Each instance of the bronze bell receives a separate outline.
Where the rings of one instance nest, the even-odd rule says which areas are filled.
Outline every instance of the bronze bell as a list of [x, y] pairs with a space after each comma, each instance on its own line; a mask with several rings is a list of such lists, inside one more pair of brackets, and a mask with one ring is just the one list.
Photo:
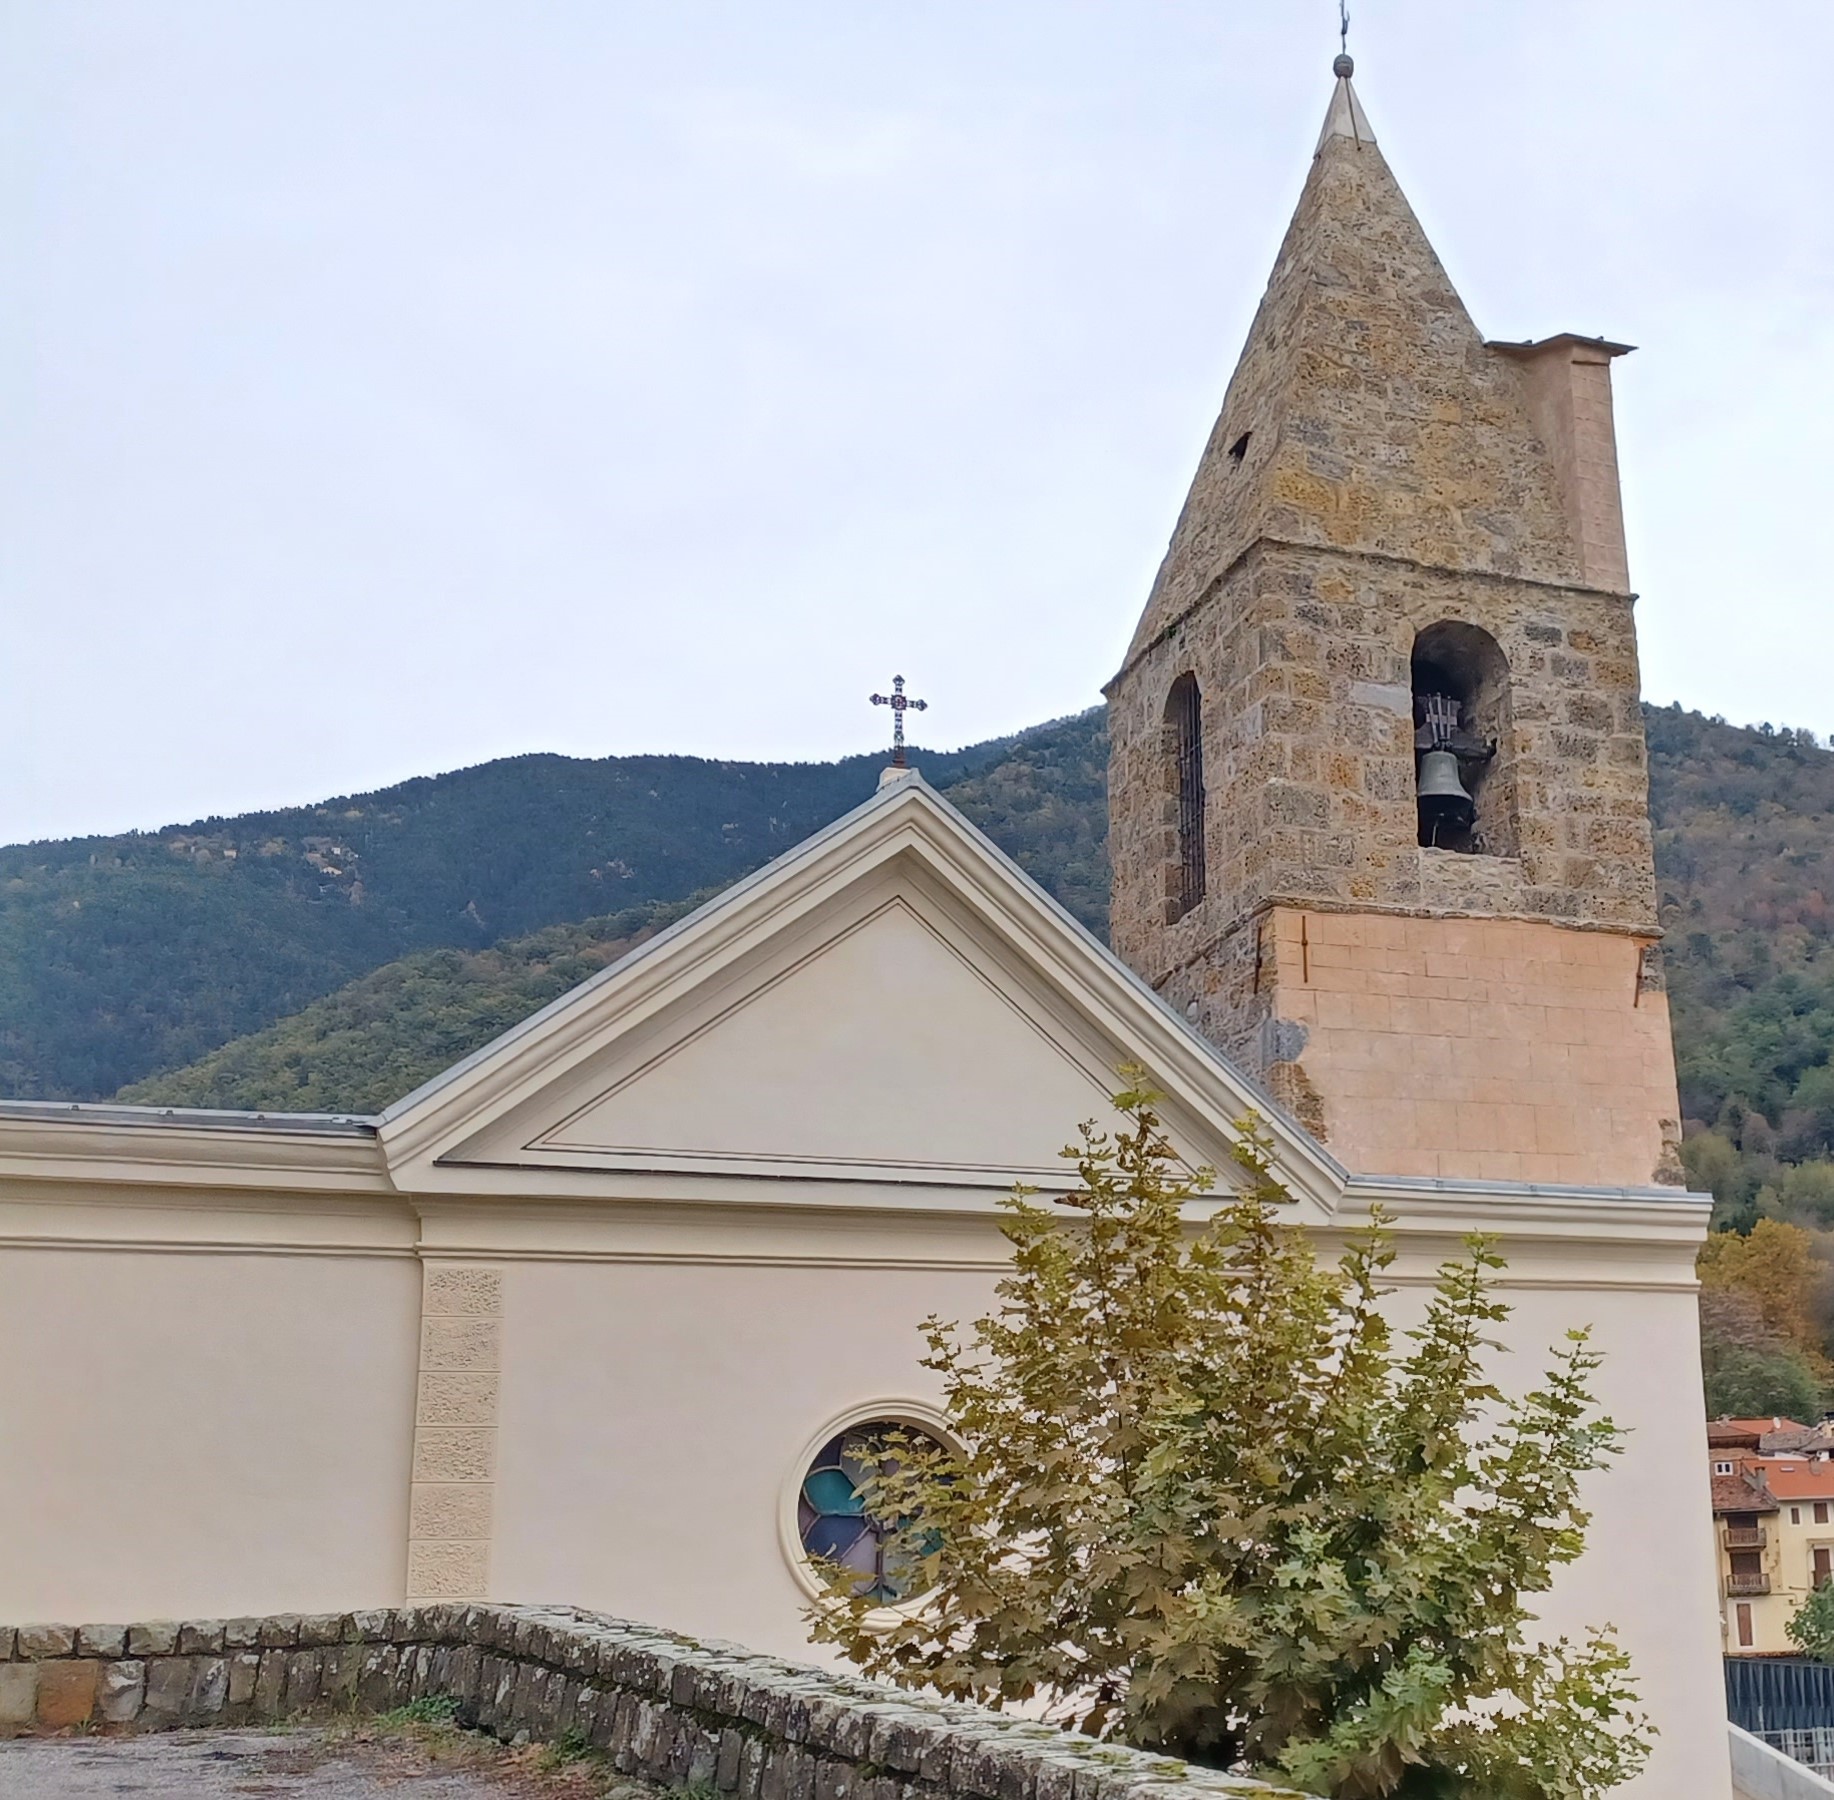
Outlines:
[[1476, 819], [1475, 801], [1462, 785], [1457, 755], [1444, 748], [1425, 751], [1420, 762], [1417, 791], [1420, 818], [1431, 842], [1435, 828], [1456, 831], [1468, 830]]

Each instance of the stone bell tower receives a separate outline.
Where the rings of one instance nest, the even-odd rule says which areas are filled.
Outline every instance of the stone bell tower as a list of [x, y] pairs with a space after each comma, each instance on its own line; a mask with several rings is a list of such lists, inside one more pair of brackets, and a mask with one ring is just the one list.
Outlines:
[[1109, 686], [1113, 938], [1120, 954], [1357, 1171], [1639, 1187], [1679, 1181], [1676, 1082], [1659, 958], [1639, 681], [1612, 428], [1610, 362], [1629, 347], [1570, 334], [1518, 345], [1479, 336], [1377, 147], [1343, 59], [1321, 140], [1267, 289], [1124, 665]]

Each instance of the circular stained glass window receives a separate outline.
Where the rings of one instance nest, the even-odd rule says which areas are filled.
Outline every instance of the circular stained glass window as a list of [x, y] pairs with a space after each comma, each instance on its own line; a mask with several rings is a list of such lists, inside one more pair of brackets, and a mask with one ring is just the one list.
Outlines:
[[805, 1553], [854, 1573], [851, 1593], [889, 1605], [910, 1597], [913, 1573], [903, 1565], [895, 1540], [901, 1521], [882, 1521], [867, 1511], [861, 1490], [875, 1474], [895, 1468], [899, 1443], [935, 1444], [930, 1435], [898, 1422], [881, 1420], [860, 1424], [834, 1436], [816, 1455], [800, 1486], [797, 1511], [798, 1533]]

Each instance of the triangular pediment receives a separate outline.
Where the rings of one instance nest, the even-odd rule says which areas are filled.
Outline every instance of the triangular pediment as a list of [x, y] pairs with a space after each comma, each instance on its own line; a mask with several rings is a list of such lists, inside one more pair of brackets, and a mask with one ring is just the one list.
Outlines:
[[1034, 1179], [1057, 1172], [1056, 1156], [1072, 1123], [1103, 1110], [1113, 1076], [1081, 1064], [1016, 993], [988, 974], [955, 923], [921, 910], [909, 893], [894, 891], [754, 988], [620, 1075], [604, 1093], [533, 1140], [542, 1151], [764, 1164], [839, 1165], [932, 1172], [984, 1171]]
[[[892, 1191], [911, 1203], [986, 1203], [1016, 1182], [1066, 1188], [1075, 1177], [1060, 1153], [1085, 1119], [1108, 1123], [1122, 1065], [1142, 1065], [1165, 1095], [1167, 1133], [1186, 1164], [1227, 1168], [1235, 1120], [1269, 1104], [934, 793], [917, 780], [900, 783], [385, 1114], [381, 1133], [396, 1183], [420, 1191], [475, 1191], [481, 1180], [513, 1193], [616, 1193], [638, 1178], [698, 1182], [704, 1197], [781, 1204], [788, 1181], [844, 1204], [876, 1204]], [[1342, 1178], [1321, 1150], [1288, 1120], [1270, 1121], [1291, 1145], [1295, 1189], [1327, 1197]]]

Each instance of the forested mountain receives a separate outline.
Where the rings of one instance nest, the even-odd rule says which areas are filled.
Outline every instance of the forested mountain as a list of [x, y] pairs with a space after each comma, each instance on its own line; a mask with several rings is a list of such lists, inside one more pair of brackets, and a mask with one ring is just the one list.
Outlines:
[[[723, 887], [868, 797], [884, 759], [872, 754], [825, 764], [752, 764], [679, 757], [566, 758], [518, 757], [320, 804], [139, 833], [0, 849], [0, 1097], [97, 1098], [269, 1025], [385, 963], [420, 949], [474, 950], [537, 930]], [[1031, 812], [1038, 857], [1064, 869], [1065, 890], [1086, 907], [1106, 908], [1099, 814], [1098, 714], [951, 754], [919, 753], [926, 776]], [[1057, 827], [1066, 806], [1080, 822]]]
[[384, 965], [266, 1029], [232, 1041], [185, 1069], [161, 1074], [122, 1090], [121, 1100], [251, 1110], [375, 1113], [577, 985], [694, 907], [691, 900], [630, 908], [613, 915], [555, 926], [482, 949], [443, 948], [419, 951]]
[[1647, 710], [1656, 855], [1684, 1116], [1714, 1129], [1694, 1135], [1685, 1151], [1691, 1175], [1722, 1200], [1722, 1217], [1749, 1225], [1763, 1196], [1765, 1209], [1834, 1226], [1834, 998], [1834, 756], [1805, 732], [1737, 728], [1671, 707]]
[[[126, 1087], [119, 1098], [146, 1103], [328, 1111], [375, 1112], [567, 990], [696, 905], [705, 893], [548, 928], [482, 949], [427, 949], [386, 965], [258, 1033], [236, 1040], [191, 1066]], [[1105, 934], [1108, 873], [1105, 852], [1105, 735], [1099, 710], [1035, 729], [997, 747], [976, 747], [951, 771], [940, 758], [922, 757], [925, 778], [946, 780], [951, 801], [990, 833], [1092, 930]]]

